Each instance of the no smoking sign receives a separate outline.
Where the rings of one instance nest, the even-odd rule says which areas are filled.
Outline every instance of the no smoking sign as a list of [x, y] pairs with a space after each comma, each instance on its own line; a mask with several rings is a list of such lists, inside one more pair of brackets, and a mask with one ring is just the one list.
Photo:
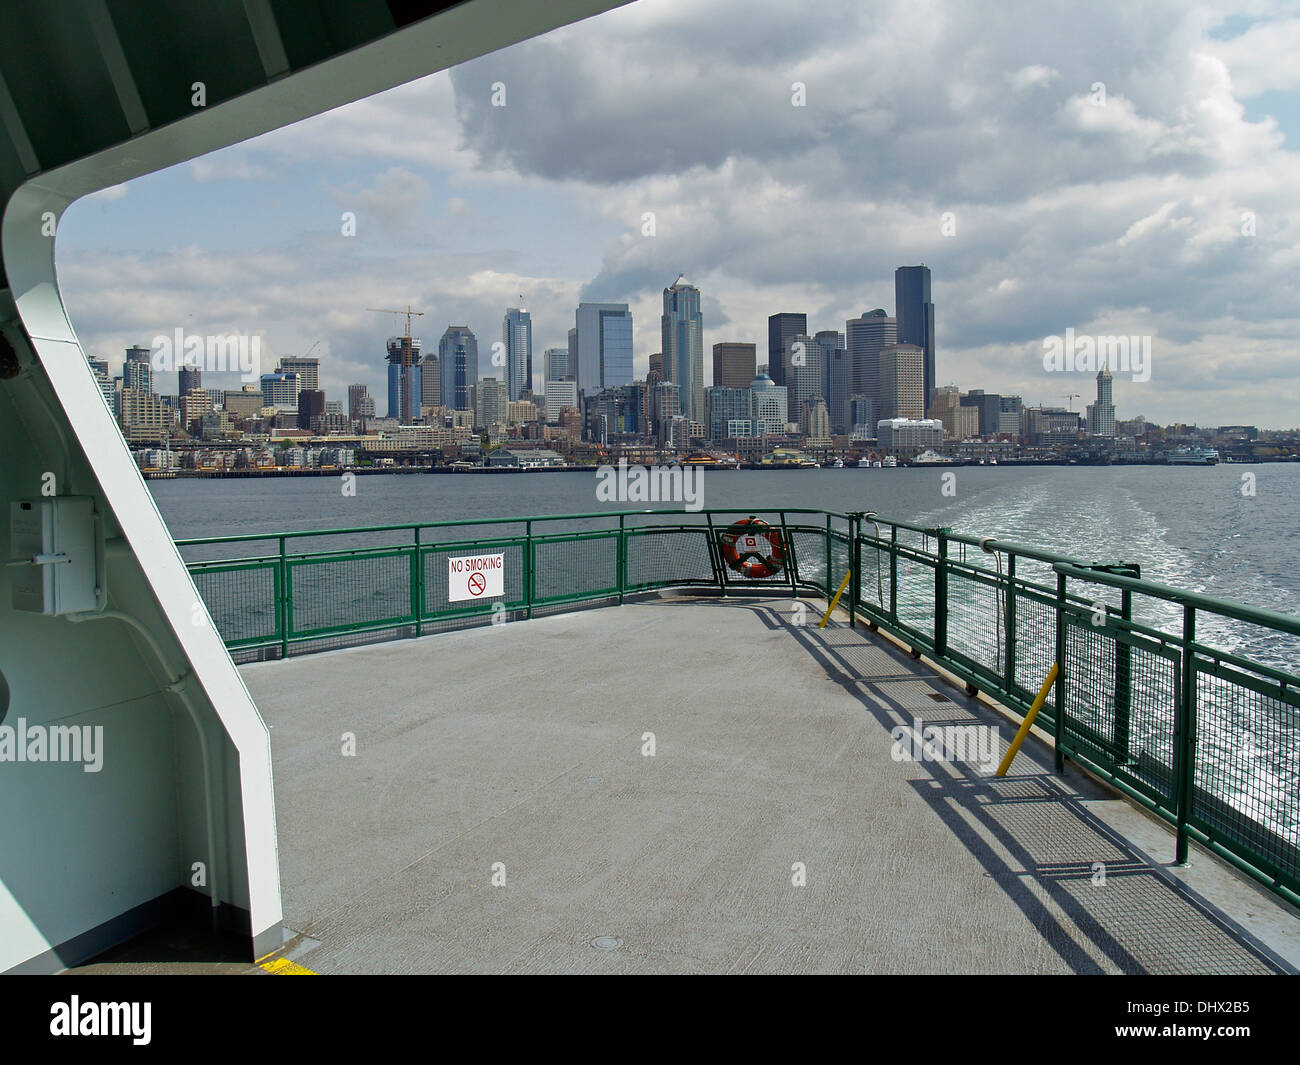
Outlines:
[[489, 599], [504, 596], [504, 554], [448, 557], [448, 600], [452, 602]]

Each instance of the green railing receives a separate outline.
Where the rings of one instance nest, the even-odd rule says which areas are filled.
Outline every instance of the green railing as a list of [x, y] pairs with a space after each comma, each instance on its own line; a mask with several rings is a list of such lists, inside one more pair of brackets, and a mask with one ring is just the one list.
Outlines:
[[[1300, 903], [1300, 680], [1291, 671], [1300, 654], [1300, 619], [1154, 584], [1129, 561], [1087, 562], [1015, 543], [972, 537], [871, 515], [790, 508], [772, 511], [635, 511], [428, 523], [178, 541], [198, 588], [230, 650], [240, 658], [277, 656], [388, 635], [417, 635], [486, 620], [507, 621], [662, 589], [694, 586], [719, 595], [830, 596], [851, 567], [850, 591], [842, 601], [853, 621], [885, 631], [1012, 710], [1025, 714], [1053, 662], [1061, 663], [1061, 675], [1038, 720], [1055, 739], [1058, 770], [1069, 756], [1176, 826], [1179, 862], [1194, 838], [1291, 901]], [[725, 565], [719, 537], [734, 521], [754, 514], [779, 531], [786, 564], [770, 578], [745, 578]], [[450, 600], [447, 558], [487, 553], [504, 555], [504, 593], [489, 602]], [[260, 542], [262, 554], [242, 554]]]

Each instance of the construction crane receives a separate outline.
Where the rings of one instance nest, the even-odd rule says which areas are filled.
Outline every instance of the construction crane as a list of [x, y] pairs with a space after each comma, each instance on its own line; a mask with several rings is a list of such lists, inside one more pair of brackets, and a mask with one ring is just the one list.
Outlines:
[[322, 343], [322, 339], [317, 339], [301, 357], [304, 358], [309, 357], [314, 350]]
[[1082, 398], [1081, 394], [1072, 393], [1064, 395], [1069, 405], [1069, 410], [1073, 413], [1073, 398]]
[[414, 316], [421, 316], [426, 312], [421, 312], [413, 311], [408, 303], [408, 307], [404, 310], [369, 308], [366, 310], [378, 313], [390, 313], [406, 316], [406, 329], [405, 338], [409, 340], [411, 337], [411, 318]]

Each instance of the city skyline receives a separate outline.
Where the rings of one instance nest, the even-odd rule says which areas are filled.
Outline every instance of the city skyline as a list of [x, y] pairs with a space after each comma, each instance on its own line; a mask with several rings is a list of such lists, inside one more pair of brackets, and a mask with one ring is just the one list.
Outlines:
[[[1109, 5], [1071, 16], [1000, 12], [985, 17], [939, 4], [931, 36], [899, 49], [906, 9], [815, 5], [792, 38], [773, 12], [745, 12], [746, 41], [783, 40], [782, 52], [757, 66], [710, 30], [718, 6], [645, 1], [75, 204], [61, 222], [59, 258], [74, 324], [88, 348], [115, 360], [139, 329], [264, 332], [270, 350], [301, 353], [325, 333], [327, 391], [361, 379], [382, 396], [382, 369], [371, 362], [378, 334], [363, 308], [411, 302], [442, 323], [466, 323], [481, 340], [494, 339], [503, 310], [526, 295], [537, 347], [563, 345], [573, 307], [585, 301], [627, 302], [635, 324], [635, 377], [645, 376], [665, 281], [682, 272], [702, 289], [705, 341], [767, 343], [761, 332], [768, 310], [803, 309], [815, 331], [881, 306], [894, 310], [890, 272], [904, 262], [933, 268], [939, 384], [979, 385], [1057, 404], [1081, 385], [1042, 373], [1042, 338], [1066, 332], [1153, 336], [1154, 384], [1116, 378], [1116, 405], [1158, 421], [1295, 423], [1297, 309], [1285, 283], [1300, 213], [1293, 201], [1300, 122], [1285, 44], [1300, 32], [1300, 19]], [[649, 121], [664, 105], [646, 95], [635, 71], [649, 64], [673, 70], [672, 109], [693, 118], [668, 129]], [[564, 132], [574, 93], [595, 101], [591, 144]], [[514, 87], [507, 108], [492, 108], [487, 87], [497, 79]], [[356, 214], [357, 236], [339, 236], [343, 213]], [[863, 74], [859, 56], [869, 50], [887, 58]], [[806, 85], [806, 107], [792, 105], [793, 82]], [[688, 70], [674, 56], [688, 40], [693, 59]], [[839, 100], [866, 98], [867, 110], [846, 110]], [[426, 352], [441, 330], [423, 330]]]

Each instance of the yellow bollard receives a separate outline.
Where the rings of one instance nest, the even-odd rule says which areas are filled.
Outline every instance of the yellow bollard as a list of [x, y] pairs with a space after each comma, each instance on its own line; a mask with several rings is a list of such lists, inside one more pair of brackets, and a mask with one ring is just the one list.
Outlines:
[[818, 627], [825, 628], [829, 619], [851, 578], [851, 569], [846, 575], [835, 595], [831, 601]]
[[1028, 733], [1030, 728], [1045, 702], [1049, 691], [1058, 677], [1059, 665], [1054, 663], [1011, 744], [995, 775], [1001, 777], [1005, 775]]

